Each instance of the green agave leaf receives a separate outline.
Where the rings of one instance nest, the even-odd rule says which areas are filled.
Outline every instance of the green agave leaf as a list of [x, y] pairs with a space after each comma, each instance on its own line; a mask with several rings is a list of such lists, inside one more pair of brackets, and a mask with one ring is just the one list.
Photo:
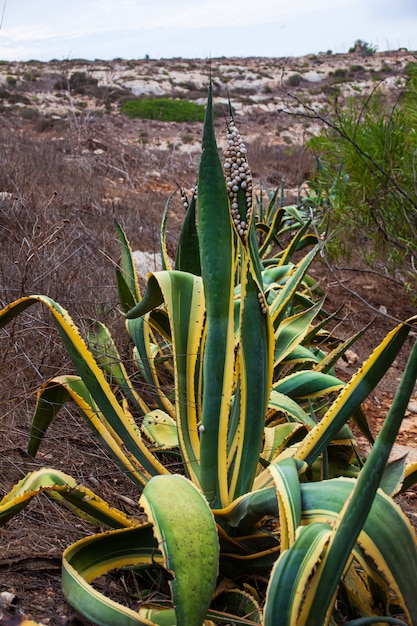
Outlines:
[[273, 385], [274, 391], [285, 395], [295, 400], [312, 399], [333, 392], [342, 388], [345, 384], [333, 375], [325, 374], [311, 370], [304, 370], [290, 374]]
[[[245, 237], [243, 241], [239, 237], [237, 240], [242, 248], [248, 253], [252, 264], [252, 272], [258, 286], [259, 292], [263, 292], [263, 276], [264, 266], [259, 253], [258, 241], [257, 234], [253, 217], [253, 203], [252, 206], [249, 217], [249, 231], [246, 244]], [[241, 213], [244, 218], [248, 219], [248, 207], [246, 195], [244, 194], [242, 189], [239, 189], [238, 198], [241, 209]], [[234, 221], [233, 224], [235, 226]]]
[[309, 433], [301, 444], [296, 453], [297, 458], [304, 460], [311, 464], [326, 447], [343, 424], [357, 411], [361, 404], [384, 375], [402, 347], [412, 325], [417, 319], [412, 317], [406, 324], [401, 324], [391, 331], [342, 390], [316, 427]]
[[[156, 272], [152, 277], [153, 289], [156, 283], [168, 313], [172, 337], [172, 345], [175, 375], [175, 418], [178, 425], [178, 432], [180, 448], [188, 474], [196, 484], [200, 485], [200, 444], [199, 433], [197, 424], [200, 420], [199, 392], [196, 372], [200, 366], [199, 357], [205, 319], [205, 304], [203, 288], [201, 277], [188, 273], [176, 271]], [[129, 322], [129, 329], [132, 333], [136, 329]], [[146, 291], [144, 297], [139, 306], [146, 300]], [[135, 315], [140, 312], [137, 307]], [[130, 311], [129, 316], [134, 313]]]
[[410, 464], [406, 466], [403, 483], [401, 488], [398, 493], [398, 494], [402, 493], [408, 489], [417, 482], [417, 462]]
[[144, 434], [156, 445], [158, 449], [171, 449], [179, 446], [179, 442], [176, 421], [170, 416], [164, 412], [159, 410], [154, 410], [147, 414], [142, 420], [141, 429]]
[[42, 385], [41, 389], [37, 393], [37, 401], [32, 421], [28, 446], [28, 452], [33, 458], [37, 454], [39, 447], [48, 428], [52, 421], [69, 397], [68, 391], [62, 383], [60, 379], [53, 379]]
[[161, 473], [167, 473], [165, 467], [158, 462], [141, 440], [139, 430], [130, 414], [124, 411], [123, 420], [124, 424], [134, 431], [141, 447], [135, 456], [126, 454], [123, 443], [118, 434], [109, 423], [99, 409], [88, 391], [82, 379], [76, 376], [61, 376], [53, 379], [44, 384], [38, 393], [38, 398], [34, 414], [28, 448], [28, 452], [34, 457], [48, 427], [58, 411], [70, 397], [75, 402], [81, 414], [116, 464], [126, 473], [129, 478], [139, 486], [143, 486], [153, 474], [146, 469], [151, 467], [150, 462], [154, 461], [152, 467], [159, 469]]
[[107, 524], [114, 528], [120, 528], [131, 527], [139, 523], [139, 521], [128, 517], [120, 511], [111, 507], [89, 489], [77, 484], [72, 477], [60, 471], [47, 468], [43, 468], [28, 474], [7, 493], [0, 502], [0, 524], [4, 524], [27, 506], [32, 498], [43, 492], [47, 492], [61, 502], [65, 501], [76, 514], [96, 525]]
[[53, 316], [66, 349], [87, 390], [101, 414], [112, 429], [112, 433], [116, 433], [125, 447], [150, 475], [166, 472], [161, 464], [148, 449], [140, 438], [139, 432], [131, 419], [127, 419], [125, 411], [118, 401], [103, 373], [82, 339], [77, 328], [66, 310], [53, 300], [45, 296], [35, 295], [21, 298], [0, 311], [0, 327], [11, 321], [20, 313], [37, 302], [41, 302], [49, 309]]
[[393, 496], [398, 493], [404, 480], [406, 456], [405, 456], [389, 463], [387, 465], [383, 473], [380, 483], [380, 488], [388, 495]]
[[190, 481], [179, 475], [156, 477], [148, 483], [143, 492], [140, 501], [153, 525], [154, 533], [164, 558], [166, 568], [174, 577], [170, 583], [177, 626], [201, 626], [210, 605], [216, 584], [219, 551], [217, 530], [213, 515], [204, 497]]
[[207, 314], [207, 329], [206, 333], [203, 365], [204, 375], [204, 391], [202, 405], [201, 458], [201, 485], [208, 500], [213, 507], [218, 507], [228, 503], [229, 497], [227, 474], [227, 427], [234, 380], [234, 312], [233, 301], [234, 293], [235, 257], [232, 228], [229, 210], [229, 200], [215, 136], [212, 102], [212, 89], [210, 84], [204, 125], [202, 145], [203, 150], [200, 163], [198, 182], [198, 223], [201, 269], [203, 280]]
[[193, 194], [187, 208], [186, 214], [182, 226], [179, 238], [175, 262], [175, 269], [182, 271], [189, 272], [196, 275], [201, 275], [201, 271], [198, 235], [196, 225], [196, 201], [195, 194]]
[[[366, 560], [364, 564], [370, 569], [377, 570], [383, 575], [402, 600], [404, 607], [411, 616], [411, 624], [415, 618], [417, 607], [417, 599], [415, 595], [413, 572], [417, 571], [417, 542], [415, 533], [410, 523], [399, 507], [387, 496], [382, 491], [378, 491], [372, 504], [370, 512], [357, 539], [359, 546], [363, 546]], [[302, 524], [319, 521], [331, 522], [334, 527], [345, 504], [349, 500], [357, 481], [345, 478], [340, 478], [329, 481], [301, 484], [302, 510]], [[332, 589], [337, 583], [338, 579], [331, 582]], [[312, 592], [310, 599], [319, 597]], [[361, 555], [355, 550], [356, 557], [360, 559]], [[320, 608], [314, 603], [314, 611]], [[314, 623], [321, 624], [328, 623], [323, 621]], [[351, 533], [356, 530], [352, 526]], [[323, 593], [320, 597], [325, 598]], [[309, 618], [313, 619], [312, 613]]]
[[[283, 252], [280, 257], [280, 264], [285, 264], [294, 254], [298, 250], [310, 244], [317, 245], [317, 237], [310, 234], [306, 235], [311, 223], [310, 221], [305, 221], [300, 218], [298, 221], [298, 230], [291, 242], [289, 246], [287, 246]], [[290, 211], [290, 207], [286, 207], [287, 213]], [[292, 231], [293, 225], [292, 223], [289, 228]]]
[[[260, 223], [256, 223], [256, 229], [264, 232], [266, 236], [259, 250], [261, 258], [268, 254], [276, 241], [276, 237], [281, 226], [282, 219], [285, 213], [284, 208], [279, 208], [271, 212], [271, 209], [267, 210], [268, 220], [268, 224]], [[273, 206], [276, 202], [272, 198], [269, 207]]]
[[[352, 493], [356, 481], [344, 478], [300, 485], [302, 509], [301, 524], [307, 524], [307, 528], [301, 527], [293, 546], [282, 554], [274, 566], [270, 579], [264, 612], [264, 625], [275, 624], [278, 614], [280, 626], [326, 624], [334, 622], [324, 621], [318, 622], [313, 612], [322, 600], [310, 588], [308, 597], [304, 595], [312, 573], [323, 558], [323, 550], [326, 549], [334, 526], [342, 509]], [[376, 495], [369, 515], [358, 538], [358, 544], [364, 548], [362, 555], [366, 560], [360, 564], [366, 568], [378, 568], [405, 602], [409, 615], [413, 616], [417, 604], [413, 590], [414, 580], [413, 573], [417, 565], [417, 544], [415, 534], [409, 522], [398, 506], [380, 490]], [[272, 497], [268, 488], [262, 492], [264, 504], [269, 503], [268, 515], [272, 510]], [[339, 581], [334, 579], [331, 584], [332, 590], [336, 590]], [[302, 617], [297, 618], [298, 612], [302, 605], [305, 609]], [[362, 554], [355, 549], [355, 556], [360, 559]], [[311, 534], [304, 532], [312, 526]], [[308, 598], [307, 609], [303, 602]], [[411, 624], [415, 618], [411, 617]]]
[[285, 280], [290, 274], [294, 268], [294, 264], [290, 264], [278, 265], [274, 265], [265, 269], [262, 273], [263, 284], [265, 290], [276, 287], [280, 285], [284, 284]]
[[166, 235], [168, 214], [170, 205], [177, 191], [173, 191], [170, 195], [165, 205], [161, 222], [160, 233], [160, 247], [162, 266], [162, 270], [171, 270], [172, 268], [167, 249], [166, 240]]
[[297, 539], [290, 549], [283, 552], [276, 562], [272, 570], [269, 581], [264, 609], [264, 626], [274, 626], [278, 623], [282, 626], [293, 626], [300, 623], [298, 619], [299, 606], [302, 602], [305, 587], [329, 541], [331, 529], [327, 523], [315, 522], [299, 529]]
[[242, 287], [242, 297], [240, 331], [240, 343], [238, 351], [240, 382], [239, 395], [237, 399], [239, 403], [238, 417], [239, 423], [237, 434], [239, 440], [235, 456], [233, 460], [234, 466], [230, 476], [230, 499], [232, 500], [251, 489], [256, 472], [264, 433], [265, 416], [272, 382], [273, 346], [273, 330], [269, 315], [265, 314], [262, 310], [259, 299], [259, 288], [252, 276], [250, 262], [247, 267]]
[[134, 306], [141, 298], [141, 294], [137, 276], [136, 267], [133, 258], [131, 247], [124, 231], [116, 219], [115, 224], [116, 233], [120, 243], [121, 251], [121, 267], [116, 267], [116, 275], [119, 294], [119, 299], [122, 307], [125, 312]]
[[283, 552], [289, 548], [295, 542], [296, 532], [300, 524], [301, 516], [301, 495], [299, 478], [297, 465], [294, 459], [290, 458], [270, 465], [269, 470], [273, 479], [275, 484], [279, 508], [280, 528], [281, 549]]
[[148, 281], [146, 290], [142, 299], [135, 307], [126, 313], [126, 317], [128, 320], [137, 318], [160, 306], [163, 302], [163, 296], [157, 278], [158, 272], [148, 274]]
[[307, 247], [313, 246], [317, 244], [317, 237], [315, 234], [309, 233], [308, 234], [301, 236], [297, 244], [297, 251], [299, 251]]
[[[310, 329], [310, 326], [314, 318], [318, 313], [323, 303], [319, 303], [306, 310], [282, 320], [275, 333], [274, 366], [288, 357], [303, 340], [306, 336]], [[311, 355], [310, 359], [314, 359], [313, 355]]]
[[171, 331], [168, 314], [165, 310], [161, 309], [155, 309], [150, 311], [148, 316], [146, 318], [151, 327], [162, 335], [168, 342], [172, 343], [172, 338]]
[[137, 274], [130, 244], [124, 230], [118, 221], [115, 218], [114, 223], [116, 232], [121, 248], [121, 269], [129, 289], [136, 300], [140, 300], [140, 290], [137, 279]]
[[89, 348], [94, 356], [97, 363], [108, 377], [108, 381], [110, 385], [118, 386], [139, 413], [143, 415], [149, 412], [149, 408], [136, 392], [132, 385], [112, 337], [106, 326], [100, 322], [91, 320], [88, 334]]
[[123, 272], [117, 267], [115, 268], [116, 276], [116, 282], [118, 293], [119, 302], [124, 313], [128, 311], [135, 306], [138, 300], [133, 296], [125, 279]]
[[219, 521], [221, 527], [226, 523], [233, 528], [242, 529], [251, 528], [267, 515], [278, 516], [278, 506], [275, 487], [268, 487], [266, 488], [260, 488], [238, 498], [227, 507], [214, 511], [215, 516]]
[[[156, 361], [158, 357], [162, 352], [153, 332], [153, 323], [155, 311], [146, 314], [142, 317], [126, 320], [126, 328], [133, 341], [135, 346], [134, 353], [134, 358], [141, 375], [151, 390], [153, 398], [160, 409], [166, 411], [171, 417], [175, 418], [175, 407], [164, 391], [163, 386], [160, 379]], [[157, 331], [162, 333], [162, 329], [158, 326]]]
[[308, 269], [315, 257], [318, 251], [318, 246], [315, 246], [293, 269], [289, 275], [284, 285], [279, 291], [273, 302], [269, 303], [270, 314], [274, 325], [274, 328], [277, 329], [287, 310], [294, 296]]
[[155, 541], [150, 523], [144, 523], [137, 527], [95, 535], [81, 540], [66, 549], [63, 555], [62, 580], [62, 587], [64, 595], [70, 605], [88, 619], [99, 626], [131, 626], [135, 625], [146, 626], [163, 626], [164, 622], [152, 621], [132, 610], [108, 598], [91, 586], [92, 581], [102, 575], [114, 569], [130, 566], [151, 566], [155, 563], [162, 563], [162, 556]]
[[[365, 464], [362, 469], [351, 495], [347, 500], [334, 528], [328, 549], [314, 575], [312, 585], [314, 593], [310, 594], [306, 604], [312, 603], [312, 598], [320, 598], [320, 607], [316, 604], [309, 609], [309, 619], [312, 625], [321, 626], [330, 610], [336, 590], [334, 582], [339, 580], [360, 532], [368, 516], [377, 490], [381, 482], [387, 462], [414, 387], [417, 376], [417, 342], [412, 349], [401, 381], [386, 419]], [[412, 623], [417, 620], [417, 600], [409, 588], [408, 593], [404, 596], [405, 606]], [[399, 581], [394, 577], [392, 581], [393, 588], [399, 587]], [[417, 547], [415, 543], [414, 548], [414, 558], [417, 559]], [[411, 554], [407, 556], [411, 560]]]
[[[307, 363], [315, 364], [319, 362], [319, 358], [309, 349], [303, 346], [298, 345], [282, 360], [282, 365], [299, 365]], [[277, 374], [274, 375], [277, 376]]]
[[[316, 425], [316, 422], [312, 419], [310, 415], [303, 410], [298, 403], [293, 400], [283, 393], [278, 393], [276, 390], [272, 389], [268, 406], [269, 409], [283, 413], [290, 422], [298, 422], [312, 428]], [[275, 415], [266, 420], [267, 425], [274, 421]]]
[[291, 445], [300, 441], [305, 435], [307, 431], [306, 426], [292, 422], [288, 422], [269, 427], [264, 428], [264, 444], [262, 452], [262, 458], [265, 462], [269, 463], [279, 454], [281, 450]]

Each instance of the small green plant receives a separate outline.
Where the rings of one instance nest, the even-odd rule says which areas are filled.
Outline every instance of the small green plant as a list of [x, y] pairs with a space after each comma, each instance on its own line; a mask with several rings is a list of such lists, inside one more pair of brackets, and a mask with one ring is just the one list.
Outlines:
[[365, 68], [361, 65], [357, 64], [354, 64], [349, 67], [349, 71], [353, 73], [360, 72], [364, 72], [365, 70]]
[[[83, 539], [66, 549], [63, 558], [63, 591], [70, 604], [96, 624], [183, 626], [234, 624], [241, 626], [318, 626], [348, 623], [364, 616], [377, 622], [404, 624], [387, 616], [405, 612], [411, 623], [417, 621], [417, 602], [413, 575], [417, 567], [417, 541], [409, 523], [390, 497], [416, 480], [417, 467], [403, 462], [387, 467], [388, 457], [417, 377], [417, 352], [414, 348], [398, 392], [373, 449], [363, 467], [346, 421], [352, 416], [370, 438], [361, 404], [395, 359], [415, 319], [394, 329], [346, 385], [334, 375], [333, 366], [356, 338], [340, 344], [325, 329], [327, 317], [314, 297], [308, 270], [321, 245], [310, 231], [309, 206], [283, 206], [282, 189], [261, 191], [256, 202], [244, 143], [231, 116], [222, 166], [216, 142], [210, 90], [205, 119], [197, 190], [182, 198], [186, 211], [173, 268], [167, 254], [166, 227], [171, 198], [167, 203], [161, 226], [162, 271], [150, 274], [144, 295], [140, 290], [129, 242], [119, 224], [115, 224], [121, 247], [121, 261], [116, 267], [117, 283], [136, 368], [130, 377], [106, 326], [95, 322], [85, 340], [67, 312], [55, 300], [39, 295], [21, 297], [0, 312], [1, 327], [36, 303], [42, 303], [52, 314], [78, 375], [57, 375], [40, 389], [29, 440], [29, 453], [34, 457], [48, 428], [60, 408], [71, 398], [109, 455], [141, 491], [139, 502], [147, 519], [126, 515], [62, 472], [46, 468], [28, 474], [0, 501], [0, 523], [11, 519], [38, 493], [46, 492], [98, 526], [107, 525], [112, 529]], [[111, 569], [127, 567], [133, 571], [142, 596], [137, 610], [129, 609], [105, 597], [90, 583]], [[139, 378], [155, 390], [154, 406], [150, 406], [140, 392]]]
[[339, 78], [343, 78], [347, 77], [348, 73], [347, 69], [343, 68], [338, 68], [333, 72], [334, 76]]
[[191, 134], [183, 134], [185, 135], [181, 135], [181, 140], [184, 144], [188, 144], [193, 143], [194, 139], [193, 135]]
[[120, 110], [130, 118], [151, 119], [163, 121], [184, 122], [202, 121], [204, 118], [204, 106], [184, 100], [176, 100], [165, 98], [142, 98], [124, 102]]
[[295, 74], [291, 74], [287, 79], [287, 84], [292, 87], [297, 87], [300, 85], [302, 80], [302, 76], [298, 73], [293, 73]]

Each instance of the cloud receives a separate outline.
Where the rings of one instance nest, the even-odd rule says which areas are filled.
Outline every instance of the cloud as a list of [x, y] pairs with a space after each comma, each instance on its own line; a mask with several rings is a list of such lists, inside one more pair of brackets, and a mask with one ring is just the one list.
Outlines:
[[[376, 17], [386, 19], [400, 20], [409, 17], [417, 19], [417, 4], [415, 0], [395, 0], [395, 3], [391, 0], [370, 0], [369, 4], [372, 14]], [[417, 28], [417, 22], [414, 26]]]
[[46, 60], [53, 58], [66, 58], [70, 55], [87, 58], [112, 58], [118, 56], [136, 58], [148, 53], [152, 56], [188, 56], [203, 57], [213, 54], [229, 56], [292, 56], [325, 50], [346, 51], [359, 38], [375, 43], [388, 39], [410, 48], [417, 35], [417, 4], [416, 0], [396, 0], [394, 7], [391, 0], [278, 0], [241, 0], [237, 3], [224, 4], [224, 0], [137, 0], [72, 0], [66, 3], [53, 0], [9, 0], [6, 5], [5, 17], [0, 36], [0, 58], [24, 59], [35, 58]]

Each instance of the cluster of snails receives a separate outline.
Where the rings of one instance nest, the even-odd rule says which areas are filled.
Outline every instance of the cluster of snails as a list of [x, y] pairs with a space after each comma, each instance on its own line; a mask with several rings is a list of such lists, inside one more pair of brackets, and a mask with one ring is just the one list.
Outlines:
[[189, 204], [187, 196], [185, 191], [182, 187], [180, 190], [181, 197], [181, 201], [185, 209], [188, 209]]
[[266, 315], [268, 309], [267, 308], [267, 304], [265, 300], [264, 294], [262, 292], [258, 292], [258, 298], [262, 313], [265, 315]]
[[[249, 167], [246, 157], [247, 150], [235, 125], [231, 119], [227, 136], [227, 147], [224, 153], [225, 160], [224, 167], [226, 176], [226, 180], [231, 206], [231, 215], [236, 227], [237, 231], [241, 238], [246, 237], [248, 232], [248, 226], [251, 214], [252, 204], [252, 181]], [[245, 192], [247, 209], [246, 215], [243, 219], [239, 211], [238, 200], [238, 190], [242, 188]]]
[[[185, 190], [182, 188], [180, 188], [181, 200], [182, 203], [185, 209], [188, 209], [189, 203]], [[191, 188], [191, 198], [197, 199], [197, 186]]]

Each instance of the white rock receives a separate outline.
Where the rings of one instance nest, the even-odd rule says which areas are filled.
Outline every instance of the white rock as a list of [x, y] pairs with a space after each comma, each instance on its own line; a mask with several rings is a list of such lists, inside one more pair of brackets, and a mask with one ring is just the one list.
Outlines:
[[[148, 272], [154, 272], [162, 270], [162, 264], [160, 254], [159, 252], [141, 251], [133, 251], [133, 257], [139, 278], [146, 280]], [[170, 259], [171, 266], [173, 267], [174, 264], [172, 260]]]

